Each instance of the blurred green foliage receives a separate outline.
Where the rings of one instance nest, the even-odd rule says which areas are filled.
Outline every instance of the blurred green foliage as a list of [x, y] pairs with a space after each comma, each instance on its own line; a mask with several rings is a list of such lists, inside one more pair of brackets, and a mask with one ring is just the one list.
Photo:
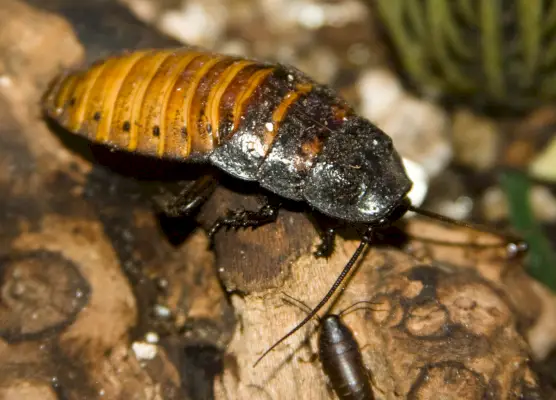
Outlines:
[[556, 254], [549, 241], [538, 222], [535, 220], [529, 199], [530, 187], [530, 182], [528, 177], [524, 173], [516, 171], [506, 171], [500, 177], [500, 183], [505, 193], [509, 206], [511, 224], [523, 237], [529, 243], [529, 250], [527, 263], [529, 273], [535, 278], [546, 285], [556, 293]]
[[556, 0], [369, 0], [394, 49], [405, 75], [413, 86], [423, 93], [436, 92], [460, 102], [470, 103], [482, 107], [526, 110], [556, 98]]

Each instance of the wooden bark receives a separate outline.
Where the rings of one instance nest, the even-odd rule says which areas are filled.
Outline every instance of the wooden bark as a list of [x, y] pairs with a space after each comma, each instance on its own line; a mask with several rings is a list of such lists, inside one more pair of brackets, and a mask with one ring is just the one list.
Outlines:
[[[382, 399], [419, 398], [477, 399], [482, 398], [541, 398], [536, 376], [530, 365], [529, 348], [517, 326], [531, 314], [520, 301], [526, 291], [528, 298], [535, 298], [531, 291], [531, 281], [516, 262], [508, 260], [504, 247], [479, 248], [433, 244], [425, 240], [411, 240], [400, 248], [392, 246], [393, 242], [403, 242], [403, 233], [393, 230], [379, 243], [370, 249], [333, 307], [332, 312], [337, 312], [359, 301], [373, 302], [367, 308], [347, 315], [344, 320], [355, 334], [363, 353], [365, 363], [371, 374], [376, 397]], [[227, 351], [235, 357], [235, 362], [226, 368], [222, 379], [215, 381], [219, 398], [280, 398], [335, 399], [315, 356], [317, 352], [317, 322], [312, 323], [278, 347], [254, 369], [253, 364], [264, 351], [304, 317], [304, 312], [283, 301], [284, 292], [313, 306], [328, 289], [357, 245], [355, 241], [340, 241], [337, 251], [329, 261], [317, 260], [307, 254], [297, 259], [283, 272], [286, 276], [283, 283], [277, 287], [240, 296], [233, 296], [232, 301], [241, 322]], [[455, 228], [445, 228], [433, 222], [414, 219], [403, 229], [422, 238], [427, 236], [457, 243], [501, 243], [496, 237]], [[521, 293], [513, 293], [518, 286]]]

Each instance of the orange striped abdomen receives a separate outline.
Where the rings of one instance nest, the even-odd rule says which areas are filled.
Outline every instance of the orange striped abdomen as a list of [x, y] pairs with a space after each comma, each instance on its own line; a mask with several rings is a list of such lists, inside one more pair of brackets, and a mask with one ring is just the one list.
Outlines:
[[90, 68], [65, 74], [54, 82], [44, 99], [44, 107], [47, 114], [68, 130], [95, 142], [108, 145], [118, 149], [164, 158], [209, 162], [232, 175], [245, 180], [259, 181], [262, 185], [286, 197], [299, 198], [298, 187], [322, 148], [326, 137], [334, 133], [352, 112], [347, 104], [326, 87], [317, 84], [298, 70], [291, 67], [259, 62], [243, 58], [184, 48], [168, 50], [146, 50], [114, 56], [94, 63]]
[[[220, 144], [223, 136], [231, 136], [241, 123], [246, 109], [254, 93], [273, 71], [274, 67], [235, 57], [185, 49], [175, 50], [145, 50], [111, 57], [93, 64], [89, 69], [62, 75], [46, 94], [44, 107], [48, 115], [56, 120], [65, 128], [72, 132], [86, 137], [93, 141], [110, 145], [125, 150], [162, 157], [184, 159], [207, 154]], [[225, 115], [230, 124], [222, 124]]]

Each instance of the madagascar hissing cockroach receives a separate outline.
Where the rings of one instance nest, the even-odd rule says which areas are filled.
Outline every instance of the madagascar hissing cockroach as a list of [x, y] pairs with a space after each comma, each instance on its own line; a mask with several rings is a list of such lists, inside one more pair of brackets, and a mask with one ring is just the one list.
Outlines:
[[[390, 138], [370, 122], [356, 115], [350, 106], [330, 89], [315, 82], [295, 68], [186, 48], [187, 49], [147, 50], [113, 56], [95, 63], [88, 69], [66, 73], [54, 82], [44, 99], [44, 111], [69, 131], [112, 147], [142, 154], [197, 163], [209, 163], [239, 179], [258, 182], [261, 187], [279, 196], [295, 201], [303, 201], [322, 213], [336, 219], [375, 226], [383, 224], [396, 209], [406, 210], [409, 205], [406, 196], [412, 185]], [[256, 225], [276, 219], [277, 208], [267, 205], [260, 212], [220, 221], [220, 225]]]
[[[370, 382], [370, 373], [364, 364], [359, 346], [349, 327], [343, 323], [341, 317], [358, 305], [368, 301], [360, 301], [345, 309], [337, 314], [328, 313], [319, 319], [318, 354], [323, 369], [334, 391], [340, 400], [372, 400], [374, 397]], [[309, 314], [312, 310], [304, 303], [287, 295], [286, 301], [296, 306]]]
[[[98, 61], [88, 68], [69, 71], [56, 78], [42, 99], [45, 114], [73, 133], [113, 148], [161, 158], [208, 164], [241, 180], [254, 182], [278, 199], [305, 202], [315, 213], [336, 222], [363, 225], [366, 231], [358, 248], [327, 294], [309, 315], [276, 344], [290, 336], [314, 316], [330, 298], [343, 281], [370, 240], [374, 229], [395, 222], [408, 211], [424, 212], [411, 205], [407, 196], [412, 184], [390, 137], [366, 119], [357, 115], [346, 101], [325, 85], [319, 84], [294, 67], [185, 47], [177, 49], [149, 49], [115, 55]], [[269, 201], [257, 211], [237, 210], [217, 219], [209, 233], [211, 239], [221, 227], [256, 227], [276, 220], [281, 202]], [[322, 241], [316, 252], [317, 256], [328, 256], [334, 243], [335, 227], [321, 231]], [[187, 196], [193, 206], [181, 204], [179, 209], [190, 210], [198, 207], [208, 196], [206, 185], [197, 185], [204, 188], [199, 195]]]

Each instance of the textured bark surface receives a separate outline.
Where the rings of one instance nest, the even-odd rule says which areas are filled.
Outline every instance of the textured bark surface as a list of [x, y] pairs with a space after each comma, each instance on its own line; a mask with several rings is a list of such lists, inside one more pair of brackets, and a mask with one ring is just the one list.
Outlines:
[[[253, 231], [220, 232], [211, 253], [204, 230], [229, 208], [257, 208], [259, 192], [241, 182], [225, 179], [200, 212], [197, 227], [179, 220], [158, 219], [149, 200], [149, 193], [179, 189], [176, 179], [190, 179], [207, 171], [111, 151], [90, 144], [44, 123], [38, 103], [49, 81], [63, 68], [122, 49], [179, 45], [144, 26], [113, 2], [97, 0], [78, 6], [72, 0], [29, 1], [4, 0], [0, 14], [0, 146], [0, 398], [13, 399], [198, 399], [215, 398], [333, 399], [315, 354], [316, 335], [311, 335], [309, 345], [300, 346], [316, 326], [315, 321], [275, 350], [255, 370], [252, 365], [259, 355], [304, 316], [303, 312], [283, 302], [283, 291], [313, 307], [330, 286], [358, 243], [340, 238], [331, 259], [315, 259], [311, 254], [319, 238], [307, 216], [295, 209], [281, 210], [278, 221]], [[538, 321], [543, 305], [532, 282], [524, 273], [519, 262], [509, 262], [500, 248], [476, 249], [472, 247], [442, 246], [415, 240], [405, 244], [402, 232], [388, 233], [368, 251], [334, 306], [335, 312], [361, 300], [374, 302], [372, 306], [347, 315], [345, 321], [357, 335], [378, 398], [539, 398], [539, 385], [530, 365], [529, 348], [524, 338]], [[405, 227], [416, 235], [455, 241], [497, 241], [492, 236], [416, 220]]]
[[[173, 247], [161, 230], [150, 204], [142, 199], [136, 183], [91, 161], [96, 153], [84, 143], [49, 129], [40, 112], [40, 99], [49, 81], [63, 68], [83, 61], [87, 47], [87, 57], [98, 57], [94, 49], [140, 45], [137, 31], [150, 38], [150, 45], [171, 43], [133, 20], [124, 8], [113, 9], [109, 19], [120, 28], [118, 36], [99, 38], [93, 14], [71, 2], [58, 2], [56, 7], [74, 10], [73, 20], [14, 1], [3, 1], [0, 13], [0, 67], [2, 84], [0, 90], [0, 236], [0, 371], [0, 397], [4, 399], [81, 399], [108, 398], [112, 399], [195, 398], [210, 396], [213, 375], [218, 369], [219, 355], [233, 325], [233, 314], [213, 268], [214, 261], [203, 232], [197, 230], [182, 244]], [[185, 380], [183, 371], [203, 379]], [[154, 331], [160, 337], [157, 343], [148, 343]], [[102, 5], [89, 3], [87, 7], [96, 8], [100, 18]], [[79, 42], [74, 32], [77, 27], [83, 42]], [[45, 6], [55, 7], [54, 2], [40, 2]]]
[[[530, 313], [512, 292], [518, 286], [523, 294], [531, 285], [531, 281], [518, 266], [508, 260], [503, 247], [478, 248], [433, 244], [421, 238], [431, 237], [458, 243], [500, 243], [499, 238], [456, 228], [445, 228], [429, 221], [413, 220], [404, 228], [422, 239], [409, 240], [402, 248], [391, 247], [393, 241], [403, 242], [403, 234], [392, 229], [383, 241], [370, 249], [331, 311], [336, 313], [359, 301], [365, 300], [373, 303], [345, 316], [344, 320], [355, 334], [361, 348], [366, 366], [372, 374], [373, 387], [378, 398], [451, 398], [455, 399], [504, 398], [541, 398], [536, 376], [530, 365], [529, 348], [517, 326]], [[256, 368], [251, 367], [259, 355], [304, 317], [304, 312], [283, 301], [285, 293], [314, 306], [329, 287], [357, 244], [341, 241], [336, 254], [327, 262], [305, 255], [294, 262], [284, 284], [277, 288], [232, 299], [242, 324], [237, 329], [228, 351], [235, 356], [235, 364], [227, 366], [222, 380], [216, 382], [220, 398], [247, 398], [263, 392], [270, 398], [293, 398], [302, 393], [302, 398], [315, 399], [334, 398], [316, 358], [317, 346], [316, 321], [311, 324], [271, 352]]]

